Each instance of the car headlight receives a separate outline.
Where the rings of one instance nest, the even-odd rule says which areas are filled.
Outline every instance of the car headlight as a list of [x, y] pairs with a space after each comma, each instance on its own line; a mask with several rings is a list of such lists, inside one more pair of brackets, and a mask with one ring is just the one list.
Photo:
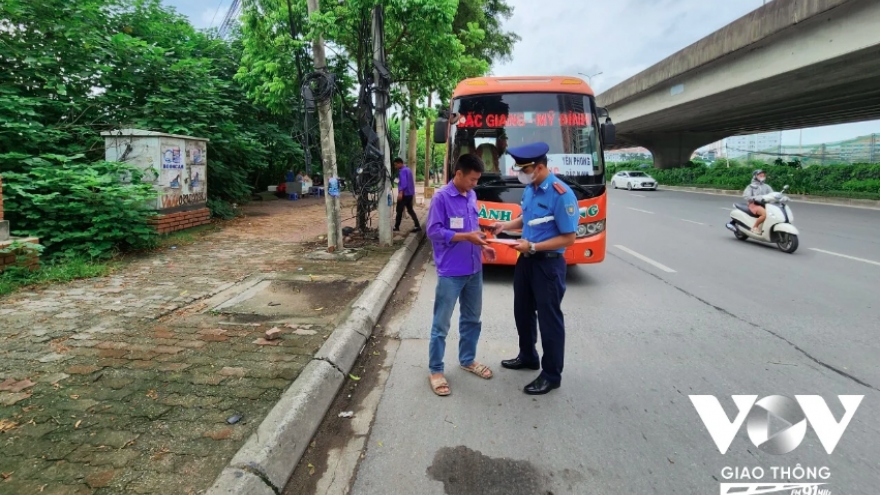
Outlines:
[[605, 220], [601, 220], [599, 221], [583, 224], [578, 225], [577, 232], [577, 237], [586, 237], [590, 236], [595, 235], [603, 231], [605, 227]]

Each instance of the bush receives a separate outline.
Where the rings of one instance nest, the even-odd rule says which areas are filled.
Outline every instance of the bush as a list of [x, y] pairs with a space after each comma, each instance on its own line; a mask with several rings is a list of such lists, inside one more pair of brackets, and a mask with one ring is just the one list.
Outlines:
[[[731, 160], [731, 166], [727, 167], [717, 161], [713, 167], [697, 166], [691, 165], [687, 167], [666, 169], [652, 169], [647, 170], [661, 185], [684, 186], [693, 186], [722, 189], [743, 190], [751, 180], [754, 169], [760, 168], [766, 171], [768, 181], [775, 190], [779, 190], [786, 184], [790, 186], [789, 192], [793, 194], [818, 195], [872, 199], [880, 199], [880, 165], [874, 164], [837, 165], [800, 167], [799, 163], [791, 162], [780, 165], [770, 165], [753, 162], [737, 166]], [[642, 162], [626, 162], [606, 166], [606, 176], [609, 180], [619, 170], [639, 170]]]
[[207, 200], [207, 206], [210, 210], [213, 217], [224, 219], [230, 219], [238, 216], [238, 212], [233, 207], [230, 203], [212, 198]]
[[869, 179], [861, 180], [853, 179], [855, 180], [850, 180], [842, 184], [842, 190], [847, 191], [867, 193], [872, 193], [880, 195], [880, 179]]
[[129, 165], [111, 162], [88, 163], [81, 161], [82, 155], [67, 157], [54, 155], [26, 158], [27, 171], [22, 173], [8, 173], [4, 175], [4, 204], [15, 233], [38, 237], [50, 258], [71, 257], [107, 259], [120, 250], [147, 247], [155, 241], [155, 231], [147, 225], [147, 219], [156, 213], [147, 202], [157, 196], [151, 184], [141, 182], [142, 172]]

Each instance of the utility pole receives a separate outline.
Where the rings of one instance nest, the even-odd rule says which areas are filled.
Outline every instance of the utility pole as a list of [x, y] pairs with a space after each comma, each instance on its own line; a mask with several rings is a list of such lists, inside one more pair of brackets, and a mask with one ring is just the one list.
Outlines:
[[393, 244], [391, 225], [391, 206], [392, 202], [390, 176], [391, 178], [391, 168], [390, 147], [386, 136], [387, 132], [386, 112], [388, 99], [387, 94], [387, 84], [379, 67], [385, 68], [384, 37], [384, 17], [382, 5], [377, 3], [373, 8], [372, 19], [372, 32], [373, 44], [374, 76], [377, 90], [376, 95], [376, 129], [383, 157], [385, 173], [383, 174], [381, 192], [378, 197], [379, 229], [379, 244], [385, 246], [389, 246]]
[[[339, 195], [332, 196], [329, 192], [330, 181], [338, 179], [331, 102], [329, 98], [318, 102], [318, 112], [321, 140], [322, 160], [325, 194], [325, 200], [328, 231], [327, 239], [328, 245], [328, 252], [340, 251], [344, 248], [343, 243]], [[314, 64], [317, 71], [327, 73], [323, 38], [319, 35], [313, 42]], [[319, 11], [319, 0], [308, 0], [308, 13], [311, 14]]]

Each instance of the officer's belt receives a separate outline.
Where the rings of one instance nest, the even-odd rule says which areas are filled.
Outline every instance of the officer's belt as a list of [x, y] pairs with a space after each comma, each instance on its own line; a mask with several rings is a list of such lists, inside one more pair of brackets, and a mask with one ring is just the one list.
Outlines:
[[537, 252], [534, 254], [523, 254], [523, 256], [527, 258], [538, 259], [543, 259], [556, 258], [563, 257], [563, 253], [553, 252]]

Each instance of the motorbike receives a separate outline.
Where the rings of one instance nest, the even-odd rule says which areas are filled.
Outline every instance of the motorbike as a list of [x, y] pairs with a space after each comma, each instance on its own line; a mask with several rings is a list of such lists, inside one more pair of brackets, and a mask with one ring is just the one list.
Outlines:
[[798, 247], [798, 240], [799, 230], [792, 224], [793, 218], [793, 213], [788, 203], [791, 199], [783, 194], [790, 187], [786, 184], [782, 191], [767, 194], [762, 197], [767, 216], [762, 226], [762, 232], [759, 234], [751, 231], [758, 217], [751, 212], [746, 203], [735, 203], [726, 227], [733, 232], [736, 238], [744, 241], [749, 239], [777, 245], [780, 250], [786, 253], [794, 253]]

